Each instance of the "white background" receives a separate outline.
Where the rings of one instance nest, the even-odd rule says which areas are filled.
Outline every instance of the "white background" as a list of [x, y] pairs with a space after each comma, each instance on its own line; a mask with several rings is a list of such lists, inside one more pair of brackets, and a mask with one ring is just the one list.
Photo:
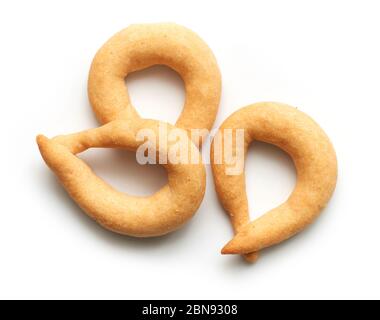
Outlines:
[[[380, 64], [380, 7], [378, 1], [124, 1], [2, 1], [0, 5], [0, 98], [2, 151], [1, 155], [0, 260], [0, 298], [109, 298], [142, 299], [202, 298], [248, 299], [261, 298], [380, 298], [380, 212], [379, 208]], [[264, 251], [256, 264], [248, 265], [239, 256], [221, 256], [220, 249], [232, 236], [231, 226], [217, 200], [209, 167], [206, 196], [196, 216], [181, 230], [162, 238], [136, 239], [117, 235], [104, 230], [82, 213], [66, 194], [41, 159], [34, 138], [39, 132], [51, 136], [98, 126], [87, 99], [86, 82], [90, 63], [97, 49], [113, 34], [132, 23], [169, 21], [182, 24], [196, 31], [209, 45], [216, 55], [223, 77], [222, 99], [215, 126], [240, 107], [259, 101], [280, 101], [296, 106], [314, 118], [328, 133], [336, 148], [339, 164], [339, 179], [335, 194], [322, 216], [309, 228], [294, 238], [276, 247]], [[258, 143], [250, 148], [247, 164], [247, 182], [252, 219], [286, 200], [295, 184], [295, 170], [287, 155], [273, 147]], [[180, 113], [185, 95], [181, 78], [165, 67], [155, 67], [128, 77], [127, 82], [134, 105], [144, 117], [174, 122]], [[120, 190], [139, 195], [152, 193], [166, 182], [166, 173], [161, 167], [138, 167], [133, 154], [112, 150], [90, 150], [82, 155], [100, 176]]]

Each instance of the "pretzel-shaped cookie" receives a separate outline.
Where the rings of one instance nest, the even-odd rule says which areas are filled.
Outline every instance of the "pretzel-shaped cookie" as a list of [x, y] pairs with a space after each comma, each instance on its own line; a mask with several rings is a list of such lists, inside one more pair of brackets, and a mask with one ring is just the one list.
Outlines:
[[181, 130], [168, 125], [167, 137], [158, 134], [160, 122], [152, 120], [134, 119], [125, 120], [115, 120], [101, 127], [69, 135], [59, 136], [49, 139], [41, 135], [37, 137], [38, 146], [45, 161], [58, 178], [75, 202], [91, 217], [108, 229], [123, 234], [139, 237], [146, 237], [162, 235], [177, 229], [193, 216], [202, 201], [205, 190], [205, 170], [197, 147], [189, 140], [189, 152], [198, 155], [199, 159], [198, 164], [163, 164], [168, 173], [168, 184], [151, 196], [143, 197], [130, 196], [118, 191], [95, 175], [89, 166], [75, 155], [89, 148], [124, 148], [134, 152], [145, 141], [137, 141], [136, 136], [139, 131], [148, 129], [157, 136], [156, 145], [156, 154], [168, 154], [173, 143], [169, 138], [172, 130]]
[[[314, 120], [305, 114], [292, 107], [278, 103], [257, 103], [238, 110], [225, 120], [219, 130], [220, 134], [226, 129], [238, 130], [244, 128], [244, 143], [240, 151], [238, 144], [232, 145], [234, 155], [241, 151], [245, 155], [249, 145], [254, 139], [275, 145], [287, 152], [293, 160], [297, 171], [297, 182], [294, 190], [286, 202], [265, 214], [253, 222], [249, 222], [249, 215], [248, 202], [245, 187], [245, 175], [243, 166], [240, 174], [234, 175], [228, 175], [228, 165], [223, 157], [219, 157], [222, 161], [216, 164], [215, 149], [215, 137], [212, 144], [211, 155], [212, 169], [217, 193], [222, 205], [229, 215], [236, 234], [234, 238], [222, 248], [222, 254], [243, 254], [250, 261], [255, 261], [260, 250], [279, 243], [291, 237], [302, 230], [316, 218], [332, 196], [337, 181], [337, 163], [334, 149], [327, 136]], [[223, 146], [226, 144], [222, 133], [220, 137]], [[244, 158], [241, 163], [244, 167]]]
[[[97, 117], [104, 126], [78, 133], [49, 139], [41, 135], [37, 136], [37, 142], [44, 160], [58, 178], [69, 194], [86, 213], [106, 228], [119, 233], [139, 237], [146, 237], [162, 235], [177, 229], [193, 216], [202, 201], [205, 190], [205, 171], [198, 148], [201, 142], [200, 136], [195, 136], [194, 142], [190, 140], [190, 129], [211, 129], [219, 105], [221, 86], [221, 77], [216, 61], [210, 49], [195, 33], [183, 27], [173, 24], [148, 24], [144, 25], [132, 25], [113, 36], [96, 54], [91, 67], [88, 83], [89, 98]], [[135, 151], [145, 142], [135, 138], [141, 130], [149, 130], [155, 138], [154, 149], [157, 159], [162, 155], [170, 162], [163, 164], [168, 173], [168, 184], [151, 196], [145, 197], [130, 196], [117, 191], [101, 179], [81, 160], [74, 155], [93, 147], [122, 148]], [[187, 100], [175, 127], [158, 121], [142, 119], [131, 104], [125, 84], [125, 77], [130, 73], [157, 64], [164, 64], [176, 70], [184, 80]], [[171, 162], [170, 154], [178, 150], [177, 143], [184, 144], [190, 162]], [[182, 132], [185, 140], [173, 142], [170, 138], [177, 129]], [[158, 129], [163, 125], [169, 128], [163, 132]]]

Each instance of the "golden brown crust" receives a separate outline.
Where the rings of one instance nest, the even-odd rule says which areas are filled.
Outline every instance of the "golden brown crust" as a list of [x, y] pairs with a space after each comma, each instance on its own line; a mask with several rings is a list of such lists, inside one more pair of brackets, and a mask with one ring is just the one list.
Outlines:
[[[186, 130], [195, 129], [211, 129], [215, 119], [220, 99], [221, 89], [221, 75], [215, 57], [205, 42], [189, 29], [172, 23], [163, 23], [161, 24], [146, 24], [132, 25], [116, 34], [106, 42], [96, 54], [92, 63], [88, 83], [88, 92], [90, 101], [99, 121], [105, 123], [116, 119], [138, 117], [137, 112], [131, 103], [125, 83], [125, 78], [132, 72], [144, 69], [154, 65], [165, 65], [175, 70], [182, 78], [185, 84], [186, 100], [182, 113], [175, 125]], [[194, 141], [197, 145], [199, 141]]]
[[[120, 193], [95, 175], [89, 167], [74, 155], [92, 147], [124, 148], [134, 151], [143, 143], [136, 140], [136, 135], [141, 129], [152, 130], [157, 139], [155, 152], [168, 155], [171, 143], [168, 139], [171, 130], [181, 130], [189, 136], [191, 129], [211, 129], [219, 105], [221, 86], [221, 76], [214, 56], [206, 44], [193, 32], [181, 26], [173, 24], [145, 24], [143, 25], [132, 25], [116, 34], [103, 45], [94, 58], [89, 75], [88, 86], [89, 98], [96, 115], [103, 126], [71, 135], [59, 136], [50, 140], [43, 136], [37, 136], [37, 142], [44, 160], [56, 175], [70, 195], [86, 213], [105, 227], [119, 233], [140, 237], [155, 236], [165, 234], [178, 228], [186, 222], [197, 210], [203, 198], [205, 189], [205, 170], [197, 147], [202, 142], [198, 139], [193, 143], [187, 138], [189, 158], [198, 157], [200, 162], [175, 164], [170, 162], [164, 166], [168, 173], [168, 184], [150, 197], [134, 197]], [[160, 122], [141, 119], [131, 104], [125, 84], [125, 79], [128, 74], [158, 64], [167, 65], [179, 73], [185, 82], [186, 99], [184, 108], [176, 124], [180, 129], [170, 126], [164, 137], [159, 130]], [[167, 144], [162, 145], [164, 140]]]
[[297, 171], [297, 184], [289, 199], [283, 204], [265, 214], [253, 222], [249, 222], [248, 202], [245, 190], [245, 176], [244, 171], [238, 175], [226, 175], [226, 163], [217, 164], [214, 160], [214, 142], [211, 150], [212, 166], [217, 194], [224, 208], [230, 216], [236, 235], [222, 250], [222, 254], [248, 254], [253, 255], [263, 249], [283, 241], [301, 231], [317, 217], [332, 195], [335, 188], [337, 177], [337, 164], [335, 152], [328, 137], [315, 121], [305, 114], [292, 107], [283, 104], [267, 102], [254, 104], [238, 110], [225, 120], [219, 130], [228, 129], [244, 129], [244, 155], [251, 141], [257, 140], [273, 144], [287, 152], [293, 160]]
[[199, 156], [199, 164], [164, 164], [168, 174], [168, 184], [151, 196], [141, 197], [127, 195], [118, 191], [95, 175], [89, 166], [75, 155], [93, 147], [122, 148], [134, 151], [145, 141], [136, 141], [136, 134], [141, 129], [150, 129], [156, 134], [157, 153], [167, 154], [173, 144], [172, 140], [168, 140], [171, 130], [182, 130], [169, 125], [166, 137], [159, 137], [158, 131], [160, 123], [158, 121], [133, 119], [134, 120], [115, 120], [101, 127], [70, 135], [60, 136], [50, 139], [40, 135], [37, 140], [40, 151], [46, 163], [56, 175], [69, 194], [86, 213], [106, 228], [119, 233], [139, 237], [148, 237], [162, 235], [177, 229], [193, 216], [202, 201], [205, 190], [205, 170], [197, 147], [189, 140], [189, 152]]

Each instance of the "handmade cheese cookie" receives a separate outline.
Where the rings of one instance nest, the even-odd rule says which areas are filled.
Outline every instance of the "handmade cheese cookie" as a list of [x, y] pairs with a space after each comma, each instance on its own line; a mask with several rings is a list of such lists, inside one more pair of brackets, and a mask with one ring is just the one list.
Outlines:
[[[90, 102], [97, 117], [104, 126], [75, 134], [49, 139], [41, 135], [37, 137], [37, 142], [44, 160], [56, 175], [70, 195], [86, 213], [105, 227], [119, 233], [140, 237], [158, 236], [172, 231], [183, 225], [197, 210], [203, 198], [205, 189], [205, 171], [198, 148], [205, 134], [191, 135], [191, 129], [210, 130], [215, 119], [219, 104], [221, 87], [221, 76], [214, 56], [206, 44], [192, 31], [176, 24], [145, 24], [132, 25], [118, 33], [105, 43], [95, 56], [92, 63], [88, 81], [88, 91]], [[117, 191], [94, 174], [90, 168], [75, 155], [91, 147], [124, 148], [135, 152], [143, 142], [135, 138], [141, 130], [150, 130], [156, 140], [154, 152], [158, 158], [162, 154], [169, 161], [162, 163], [168, 173], [168, 184], [150, 197], [133, 197]], [[184, 81], [186, 93], [185, 105], [175, 127], [153, 120], [142, 119], [130, 102], [125, 82], [127, 74], [158, 64], [166, 65], [177, 71]], [[186, 138], [174, 143], [176, 150], [187, 150], [189, 162], [170, 162], [170, 155], [173, 144], [170, 137], [175, 130], [182, 130]], [[159, 131], [161, 125], [167, 126], [168, 130]]]
[[[69, 194], [80, 207], [91, 217], [106, 228], [119, 233], [139, 237], [148, 237], [162, 235], [177, 229], [193, 216], [202, 201], [205, 190], [205, 171], [198, 148], [188, 138], [184, 130], [167, 125], [167, 133], [164, 137], [159, 132], [160, 122], [152, 120], [134, 119], [113, 120], [101, 127], [69, 135], [59, 136], [49, 139], [41, 135], [36, 138], [42, 156], [46, 163], [56, 175]], [[168, 174], [168, 184], [150, 196], [131, 196], [118, 191], [98, 177], [85, 162], [75, 155], [90, 148], [124, 148], [131, 151], [135, 151], [145, 142], [136, 140], [136, 136], [140, 130], [150, 130], [157, 139], [152, 145], [157, 156], [161, 154], [168, 155], [177, 142], [173, 142], [170, 138], [173, 130], [182, 130], [187, 139], [189, 156], [198, 156], [198, 163], [171, 163], [163, 164]]]
[[[295, 108], [283, 104], [267, 102], [269, 103], [258, 103], [248, 106], [237, 111], [224, 121], [219, 130], [223, 147], [227, 146], [223, 133], [227, 129], [234, 131], [244, 129], [244, 143], [240, 146], [236, 143], [232, 145], [232, 154], [246, 154], [249, 144], [255, 140], [261, 141], [275, 145], [287, 152], [293, 160], [297, 171], [297, 180], [296, 187], [287, 201], [278, 207], [270, 211], [253, 222], [249, 222], [248, 200], [246, 196], [244, 167], [239, 174], [233, 175], [228, 174], [228, 165], [223, 157], [216, 157], [222, 160], [217, 164], [215, 153], [215, 138], [211, 150], [212, 168], [217, 193], [221, 202], [231, 219], [236, 235], [222, 250], [222, 254], [245, 254], [248, 261], [256, 260], [260, 250], [284, 241], [302, 230], [316, 218], [332, 196], [337, 181], [337, 162], [334, 149], [328, 137], [315, 121], [305, 114]], [[240, 147], [244, 150], [236, 150]]]

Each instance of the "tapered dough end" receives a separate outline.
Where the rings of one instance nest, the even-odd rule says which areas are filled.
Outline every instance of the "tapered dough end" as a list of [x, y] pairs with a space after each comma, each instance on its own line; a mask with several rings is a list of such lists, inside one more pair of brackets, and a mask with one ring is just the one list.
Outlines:
[[36, 137], [36, 141], [42, 157], [45, 161], [46, 163], [46, 157], [50, 158], [52, 156], [50, 156], [52, 149], [51, 147], [52, 143], [51, 139], [50, 139], [45, 136], [40, 134]]
[[[243, 254], [243, 258], [249, 263], [253, 263], [257, 261], [259, 257], [259, 252], [253, 252], [249, 253]], [[226, 254], [237, 254], [241, 253], [233, 246], [235, 245], [230, 245], [230, 241], [226, 246], [222, 248], [221, 252], [223, 255]]]
[[41, 134], [40, 134], [36, 136], [36, 141], [38, 145], [39, 145], [45, 141], [49, 139], [48, 138]]
[[[246, 255], [257, 254], [260, 249], [263, 248], [257, 241], [252, 242], [253, 239], [246, 233], [248, 232], [244, 230], [244, 232], [238, 232], [222, 249], [222, 254], [241, 254]], [[253, 255], [251, 258], [254, 259]], [[249, 241], [251, 242], [247, 242], [247, 240]]]
[[[50, 139], [43, 135], [37, 135], [36, 140], [40, 153], [46, 164], [58, 175], [58, 172], [65, 172], [64, 168], [66, 167], [65, 163], [67, 163], [67, 153], [71, 156], [73, 155], [63, 146], [54, 142], [52, 139]], [[66, 152], [62, 152], [62, 151], [66, 151]]]
[[37, 134], [36, 141], [40, 150], [42, 150], [49, 140], [47, 137], [41, 134], [39, 134], [38, 136]]
[[239, 249], [239, 247], [236, 243], [235, 238], [234, 238], [223, 247], [221, 251], [222, 254], [237, 254], [241, 253]]
[[246, 261], [250, 263], [253, 263], [257, 261], [259, 257], [259, 252], [251, 252], [253, 253], [244, 254], [243, 256]]
[[[252, 253], [243, 254], [243, 258], [249, 263], [253, 263], [257, 261], [259, 257], [259, 252], [250, 252]], [[222, 248], [221, 252], [223, 255], [226, 254], [239, 254], [240, 252], [233, 247], [235, 246], [229, 246], [230, 243], [229, 243], [224, 247]]]

